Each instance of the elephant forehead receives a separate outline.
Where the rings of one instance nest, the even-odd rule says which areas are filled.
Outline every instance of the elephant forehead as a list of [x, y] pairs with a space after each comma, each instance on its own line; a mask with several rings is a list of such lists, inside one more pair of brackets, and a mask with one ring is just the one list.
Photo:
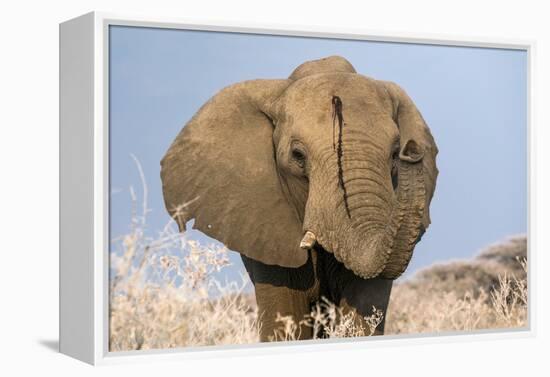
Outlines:
[[280, 98], [281, 103], [279, 108], [282, 122], [291, 124], [294, 130], [301, 129], [312, 131], [321, 127], [325, 130], [327, 125], [332, 125], [335, 115], [334, 100], [337, 96], [340, 101], [340, 109], [346, 124], [351, 127], [358, 126], [363, 127], [367, 122], [379, 124], [381, 119], [386, 123], [391, 123], [392, 108], [390, 100], [385, 92], [381, 90], [374, 80], [355, 74], [332, 74], [330, 75], [319, 75], [302, 79], [287, 90], [284, 96]]
[[288, 88], [280, 99], [281, 104], [284, 112], [296, 119], [303, 117], [321, 117], [326, 116], [326, 113], [332, 111], [332, 101], [335, 96], [339, 97], [342, 102], [344, 111], [364, 111], [366, 106], [371, 107], [381, 106], [384, 101], [383, 95], [386, 93], [381, 93], [375, 81], [364, 76], [356, 74], [342, 73], [334, 74], [322, 74], [310, 76], [297, 81]]

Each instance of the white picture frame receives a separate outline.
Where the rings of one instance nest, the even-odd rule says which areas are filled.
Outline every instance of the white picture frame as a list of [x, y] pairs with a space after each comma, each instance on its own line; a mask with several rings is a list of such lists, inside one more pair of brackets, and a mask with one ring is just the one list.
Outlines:
[[[468, 38], [414, 34], [385, 33], [341, 28], [333, 29], [228, 23], [206, 24], [196, 21], [167, 18], [139, 17], [108, 13], [92, 12], [60, 24], [60, 352], [91, 364], [108, 364], [140, 360], [218, 357], [311, 351], [329, 348], [342, 350], [354, 347], [370, 347], [384, 345], [414, 344], [535, 336], [536, 330], [533, 306], [535, 269], [529, 269], [529, 325], [527, 330], [488, 331], [470, 333], [455, 337], [451, 334], [401, 337], [386, 336], [366, 341], [347, 339], [324, 341], [305, 341], [298, 344], [285, 343], [144, 351], [111, 353], [108, 349], [108, 264], [109, 236], [108, 223], [109, 112], [108, 103], [108, 30], [111, 25], [141, 26], [145, 27], [318, 37], [458, 46], [526, 50], [528, 58], [528, 124], [527, 135], [529, 156], [528, 161], [528, 186], [530, 191], [534, 169], [532, 164], [534, 132], [532, 121], [533, 64], [534, 42], [526, 40]], [[528, 239], [532, 239], [533, 214], [531, 209], [528, 215]], [[528, 247], [528, 265], [536, 265], [536, 253]], [[529, 196], [529, 208], [534, 208], [533, 197]]]

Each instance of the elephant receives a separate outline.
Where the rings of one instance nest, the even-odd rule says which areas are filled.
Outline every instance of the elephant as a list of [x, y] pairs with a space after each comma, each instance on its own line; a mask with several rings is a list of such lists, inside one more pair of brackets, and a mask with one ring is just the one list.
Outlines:
[[[391, 82], [381, 81], [359, 74], [348, 60], [338, 55], [302, 63], [285, 79], [256, 79], [233, 84], [221, 90], [205, 103], [179, 133], [161, 160], [161, 179], [166, 209], [183, 233], [187, 221], [194, 219], [194, 227], [239, 253], [254, 287], [260, 324], [260, 341], [276, 340], [273, 335], [281, 326], [276, 313], [290, 316], [297, 321], [309, 314], [313, 304], [324, 298], [335, 304], [341, 313], [356, 313], [360, 321], [372, 314], [374, 307], [386, 314], [393, 281], [406, 270], [415, 247], [430, 223], [429, 207], [435, 188], [438, 171], [436, 164], [437, 147], [427, 124], [411, 99], [401, 87]], [[300, 328], [299, 339], [310, 339], [315, 335], [310, 327]], [[384, 334], [384, 320], [374, 334]]]

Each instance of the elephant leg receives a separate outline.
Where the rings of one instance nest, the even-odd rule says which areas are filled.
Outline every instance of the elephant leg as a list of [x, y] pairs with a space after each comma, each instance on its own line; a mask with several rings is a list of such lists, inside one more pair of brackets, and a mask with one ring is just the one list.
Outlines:
[[343, 315], [353, 312], [355, 324], [366, 329], [368, 334], [370, 327], [364, 318], [374, 315], [373, 307], [382, 312], [383, 316], [381, 323], [375, 328], [374, 335], [383, 335], [384, 331], [385, 319], [386, 314], [393, 281], [381, 278], [367, 279], [360, 278], [351, 271], [345, 268], [341, 262], [337, 261], [334, 255], [323, 250], [319, 250], [319, 274], [321, 282], [321, 294], [328, 298], [334, 304], [338, 305]]
[[363, 317], [371, 317], [374, 313], [374, 308], [381, 311], [383, 316], [380, 323], [376, 327], [372, 335], [384, 335], [385, 320], [389, 301], [393, 280], [379, 278], [369, 279], [365, 280], [357, 277], [348, 280], [343, 288], [339, 302], [339, 306], [344, 314], [351, 312], [355, 312], [355, 317], [356, 325], [359, 325], [366, 329], [367, 333], [371, 331], [370, 326]]
[[[306, 315], [310, 313], [311, 302], [317, 299], [319, 286], [314, 270], [314, 257], [309, 253], [307, 263], [297, 268], [289, 268], [273, 265], [268, 265], [241, 255], [245, 267], [254, 285], [260, 326], [260, 338], [261, 342], [281, 340], [308, 339], [312, 337], [312, 329], [301, 322]], [[285, 328], [285, 321], [277, 321], [278, 315], [291, 318], [296, 326], [294, 329]]]
[[[300, 322], [310, 313], [310, 300], [306, 291], [295, 290], [285, 287], [280, 287], [268, 284], [257, 283], [255, 287], [256, 300], [258, 309], [258, 316], [260, 324], [260, 342], [273, 341], [309, 339], [312, 338], [312, 328]], [[282, 317], [286, 317], [289, 319], [278, 320], [278, 315]]]

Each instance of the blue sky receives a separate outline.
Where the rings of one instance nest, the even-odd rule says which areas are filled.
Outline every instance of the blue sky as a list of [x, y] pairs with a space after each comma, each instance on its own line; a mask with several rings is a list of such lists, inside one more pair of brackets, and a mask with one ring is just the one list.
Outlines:
[[[378, 79], [393, 81], [403, 87], [415, 102], [431, 129], [440, 151], [437, 161], [440, 173], [431, 209], [432, 224], [417, 247], [406, 275], [431, 264], [457, 258], [468, 258], [487, 245], [527, 230], [527, 110], [527, 55], [525, 51], [411, 44], [194, 31], [115, 26], [110, 29], [110, 135], [111, 201], [110, 228], [112, 238], [129, 231], [131, 206], [129, 187], [133, 186], [141, 196], [139, 175], [130, 154], [140, 159], [148, 183], [150, 215], [148, 219], [149, 231], [153, 234], [170, 220], [164, 208], [159, 172], [160, 160], [179, 131], [203, 103], [223, 87], [244, 80], [262, 78], [286, 78], [294, 68], [305, 61], [339, 54], [350, 61], [359, 73]], [[228, 277], [234, 277], [243, 268], [237, 253], [232, 253]], [[192, 231], [191, 237], [208, 242], [212, 241], [197, 231]]]

